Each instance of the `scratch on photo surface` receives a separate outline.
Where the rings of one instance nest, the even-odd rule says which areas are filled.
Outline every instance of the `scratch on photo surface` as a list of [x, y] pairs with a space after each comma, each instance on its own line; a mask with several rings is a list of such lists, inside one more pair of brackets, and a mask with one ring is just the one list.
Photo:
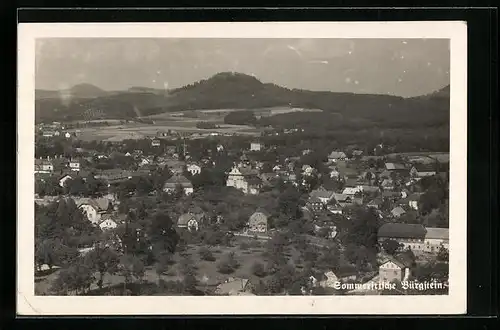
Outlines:
[[27, 304], [32, 310], [33, 311], [37, 314], [41, 314], [41, 311], [40, 311], [33, 306], [22, 292], [18, 291], [18, 295], [22, 296], [22, 297]]

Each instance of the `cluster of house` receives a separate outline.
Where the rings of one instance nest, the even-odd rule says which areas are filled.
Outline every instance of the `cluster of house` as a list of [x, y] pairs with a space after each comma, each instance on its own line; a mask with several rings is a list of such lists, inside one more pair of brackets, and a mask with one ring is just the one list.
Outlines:
[[436, 253], [442, 247], [448, 249], [449, 245], [449, 228], [440, 228], [426, 227], [420, 224], [387, 223], [378, 228], [378, 238], [380, 245], [386, 240], [394, 240], [401, 244], [405, 248], [417, 252], [423, 252]]
[[[374, 273], [371, 281], [375, 280], [389, 283], [395, 280], [402, 281], [406, 281], [412, 277], [415, 267], [414, 253], [423, 252], [435, 253], [442, 247], [449, 249], [449, 230], [446, 228], [427, 228], [421, 225], [390, 223], [380, 226], [378, 233], [378, 239], [380, 244], [389, 239], [394, 240], [401, 244], [404, 251], [392, 256], [383, 254], [379, 262], [378, 273]], [[311, 275], [308, 280], [309, 286], [301, 288], [302, 294], [310, 294], [313, 287], [320, 287], [328, 289], [339, 289], [339, 283], [359, 282], [363, 280], [353, 267], [326, 270], [326, 272]], [[234, 278], [230, 278], [216, 288], [216, 294], [223, 295], [252, 295], [253, 288], [255, 283], [248, 279]]]
[[[205, 214], [200, 208], [194, 207], [187, 212], [179, 216], [177, 220], [177, 227], [186, 229], [190, 231], [197, 231], [207, 224], [211, 221], [215, 221], [216, 223], [220, 223], [224, 220], [222, 215], [215, 215], [215, 220], [210, 220], [207, 214]], [[266, 211], [262, 209], [257, 209], [248, 219], [245, 232], [249, 234], [265, 234], [269, 232], [269, 225], [268, 225], [270, 214]]]
[[[154, 146], [160, 146], [162, 140], [174, 140], [179, 138], [188, 139], [200, 139], [217, 136], [225, 136], [227, 137], [235, 135], [232, 133], [225, 133], [215, 132], [208, 130], [205, 132], [196, 132], [180, 131], [170, 130], [166, 131], [162, 130], [161, 131], [157, 131], [155, 136], [151, 139], [156, 141]], [[146, 136], [142, 136], [142, 138], [146, 138]]]
[[[334, 151], [329, 154], [327, 164], [330, 177], [343, 183], [343, 188], [339, 190], [322, 186], [312, 191], [309, 195], [305, 210], [312, 213], [315, 218], [321, 213], [342, 214], [344, 209], [352, 205], [366, 205], [379, 211], [385, 200], [389, 200], [391, 207], [389, 214], [384, 215], [397, 219], [412, 210], [418, 211], [421, 193], [410, 192], [412, 186], [422, 178], [437, 175], [447, 175], [445, 166], [438, 165], [434, 162], [408, 162], [404, 163], [386, 162], [383, 168], [357, 169], [349, 160], [362, 158], [362, 150], [353, 150], [349, 159], [343, 151]], [[262, 163], [257, 160], [250, 160], [250, 155], [244, 154], [228, 174], [226, 185], [240, 190], [246, 194], [258, 194], [264, 186], [272, 184], [273, 180], [281, 178], [286, 182], [290, 182], [296, 186], [305, 184], [305, 182], [298, 182], [294, 170], [299, 157], [291, 157], [286, 159], [284, 164], [275, 164], [272, 173], [262, 173]], [[316, 174], [316, 169], [309, 165], [303, 165], [301, 169], [303, 178]], [[261, 150], [260, 144], [252, 144], [251, 150]], [[302, 154], [307, 154], [311, 150], [304, 150]], [[439, 171], [440, 167], [444, 171]]]
[[[393, 207], [387, 216], [397, 219], [410, 210], [418, 210], [420, 193], [410, 193], [409, 188], [421, 178], [438, 174], [435, 164], [416, 162], [399, 163], [387, 162], [383, 169], [368, 168], [358, 169], [350, 160], [362, 158], [363, 151], [353, 149], [347, 157], [346, 152], [335, 150], [328, 155], [329, 176], [343, 183], [343, 188], [339, 190], [322, 186], [310, 192], [304, 211], [308, 212], [315, 218], [324, 213], [343, 214], [345, 209], [352, 205], [364, 205], [379, 210], [385, 200], [390, 200]], [[119, 184], [130, 179], [135, 175], [148, 173], [157, 166], [167, 166], [175, 174], [164, 183], [163, 192], [174, 193], [181, 190], [185, 196], [193, 193], [193, 185], [183, 174], [186, 170], [192, 175], [201, 174], [203, 163], [187, 163], [174, 158], [177, 149], [173, 146], [167, 146], [165, 156], [144, 156], [140, 149], [122, 155], [134, 158], [139, 167], [136, 172], [119, 169], [101, 170], [92, 172], [96, 179], [103, 179], [109, 186]], [[295, 171], [300, 157], [288, 157], [283, 164], [275, 164], [270, 173], [263, 172], [263, 162], [256, 158], [265, 147], [261, 142], [250, 142], [249, 151], [240, 156], [240, 160], [227, 174], [226, 185], [240, 190], [246, 194], [258, 194], [265, 185], [272, 185], [274, 180], [280, 178], [295, 185], [305, 184], [297, 181]], [[48, 158], [46, 159], [35, 159], [35, 174], [60, 173], [59, 185], [63, 187], [66, 181], [78, 175], [83, 177], [89, 175], [82, 168], [82, 159], [68, 159], [61, 157]], [[248, 231], [252, 232], [263, 233], [268, 231], [267, 220], [269, 216], [264, 210], [257, 210], [248, 222]], [[316, 169], [309, 165], [303, 165], [301, 169], [303, 177], [316, 174]], [[114, 157], [114, 152], [109, 155], [94, 153], [89, 157], [99, 159]], [[334, 229], [333, 224], [317, 223], [318, 228], [328, 227]], [[157, 146], [160, 141], [153, 138], [152, 145]], [[217, 151], [223, 151], [224, 147], [218, 144]], [[301, 155], [305, 155], [312, 150], [304, 150]]]
[[381, 246], [385, 240], [392, 240], [398, 242], [404, 252], [396, 254], [395, 256], [387, 256], [380, 262], [379, 269], [379, 276], [381, 281], [389, 282], [396, 280], [402, 281], [406, 280], [410, 277], [415, 266], [413, 259], [410, 257], [412, 253], [416, 254], [424, 252], [428, 253], [435, 254], [442, 248], [449, 249], [449, 228], [437, 228], [427, 227], [417, 224], [386, 223], [379, 228], [378, 233], [378, 241]]
[[[377, 169], [373, 168], [361, 170], [351, 166], [351, 160], [368, 160], [370, 156], [362, 157], [363, 151], [354, 149], [350, 154], [350, 159], [343, 151], [332, 151], [328, 156], [327, 164], [330, 178], [337, 179], [345, 182], [345, 188], [342, 194], [347, 195], [353, 195], [357, 193], [370, 192], [381, 190], [387, 191], [398, 190], [402, 187], [409, 186], [424, 177], [436, 175], [439, 168], [443, 169], [442, 173], [446, 173], [446, 166], [438, 165], [434, 162], [430, 163], [417, 159], [411, 162], [401, 163], [387, 162], [384, 169]], [[276, 164], [270, 173], [262, 172], [263, 163], [257, 159], [250, 159], [254, 156], [250, 153], [241, 155], [239, 164], [235, 164], [228, 174], [227, 185], [239, 189], [248, 194], [258, 194], [261, 188], [279, 177], [286, 182], [290, 182], [296, 185], [305, 185], [305, 179], [301, 182], [297, 182], [295, 171], [296, 165], [301, 157], [290, 157], [286, 159], [284, 164]], [[303, 178], [317, 174], [317, 170], [310, 165], [305, 164], [300, 168]], [[264, 150], [261, 143], [251, 143], [249, 152]], [[311, 150], [303, 150], [302, 155], [307, 155]]]
[[82, 212], [85, 217], [95, 226], [99, 227], [104, 231], [116, 228], [121, 223], [123, 219], [117, 215], [117, 210], [118, 204], [114, 199], [112, 195], [108, 195], [100, 198], [70, 197], [65, 197], [35, 198], [35, 203], [41, 205], [45, 205], [62, 199], [71, 198]]
[[34, 173], [37, 174], [50, 174], [58, 170], [62, 171], [67, 170], [74, 172], [79, 172], [81, 168], [81, 164], [80, 160], [76, 159], [70, 159], [60, 156], [52, 159], [48, 155], [46, 159], [39, 158], [35, 159], [34, 166], [35, 166]]
[[62, 123], [58, 122], [54, 122], [50, 124], [41, 124], [37, 125], [38, 130], [43, 137], [45, 138], [49, 138], [63, 136], [68, 139], [75, 135], [74, 133], [70, 133], [70, 132], [65, 129], [67, 129]]

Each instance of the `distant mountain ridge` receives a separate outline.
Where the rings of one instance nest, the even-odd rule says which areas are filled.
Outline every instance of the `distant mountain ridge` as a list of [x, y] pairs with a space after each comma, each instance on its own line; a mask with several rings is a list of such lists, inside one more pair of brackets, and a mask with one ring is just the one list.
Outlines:
[[449, 107], [449, 86], [435, 92], [419, 97], [409, 98], [387, 95], [324, 92], [290, 89], [270, 83], [263, 83], [253, 76], [240, 73], [222, 72], [206, 79], [169, 91], [143, 87], [133, 87], [125, 91], [108, 92], [90, 84], [80, 84], [64, 91], [49, 91], [37, 90], [35, 103], [37, 120], [81, 120], [93, 113], [91, 109], [99, 109], [99, 117], [118, 119], [124, 119], [176, 111], [184, 111], [200, 109], [254, 109], [284, 106], [321, 109], [327, 112], [337, 113], [350, 117], [358, 117], [377, 121], [391, 120], [396, 116], [401, 121], [419, 111], [421, 116], [437, 112], [448, 115]]
[[35, 90], [35, 99], [46, 98], [63, 98], [67, 97], [82, 98], [94, 98], [106, 95], [110, 93], [96, 86], [91, 84], [84, 83], [82, 84], [78, 84], [68, 89], [59, 90], [55, 91], [51, 90]]
[[413, 99], [419, 99], [417, 98], [423, 99], [442, 98], [450, 98], [450, 85], [448, 85], [436, 91], [426, 94], [414, 97], [411, 98]]

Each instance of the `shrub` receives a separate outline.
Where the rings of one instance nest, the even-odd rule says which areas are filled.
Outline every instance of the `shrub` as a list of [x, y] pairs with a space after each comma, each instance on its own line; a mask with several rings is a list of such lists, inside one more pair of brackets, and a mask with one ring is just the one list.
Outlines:
[[219, 273], [224, 274], [230, 274], [234, 272], [235, 270], [228, 262], [228, 261], [224, 260], [226, 261], [222, 261], [217, 265], [217, 269]]
[[159, 288], [162, 292], [169, 293], [182, 293], [184, 288], [182, 282], [178, 281], [170, 281], [160, 280], [159, 284]]
[[188, 292], [188, 293], [196, 289], [198, 282], [194, 274], [185, 274], [183, 278], [182, 284], [184, 289], [184, 292]]
[[201, 247], [198, 252], [200, 256], [201, 259], [207, 261], [215, 261], [216, 259], [213, 255], [211, 251], [207, 248], [205, 247]]
[[238, 261], [236, 260], [234, 252], [230, 252], [227, 257], [228, 264], [232, 267], [236, 269], [237, 268], [240, 266]]
[[239, 267], [239, 263], [238, 262], [235, 258], [234, 252], [230, 252], [232, 253], [229, 253], [225, 259], [226, 260], [221, 261], [217, 266], [218, 271], [223, 274], [228, 274], [232, 273]]
[[240, 247], [241, 250], [248, 250], [250, 247], [249, 243], [245, 242], [242, 242], [239, 247]]
[[252, 248], [260, 248], [262, 247], [262, 243], [260, 241], [256, 240], [252, 240], [249, 242], [249, 246]]

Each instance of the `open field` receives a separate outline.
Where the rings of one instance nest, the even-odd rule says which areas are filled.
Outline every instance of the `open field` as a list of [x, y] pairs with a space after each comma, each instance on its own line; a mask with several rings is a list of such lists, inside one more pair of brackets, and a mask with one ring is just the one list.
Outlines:
[[[229, 125], [224, 123], [224, 116], [231, 112], [246, 110], [248, 109], [211, 109], [207, 110], [193, 110], [188, 113], [182, 112], [170, 112], [154, 115], [142, 117], [139, 119], [152, 120], [152, 124], [137, 122], [130, 122], [126, 124], [120, 124], [120, 120], [97, 120], [91, 122], [102, 122], [107, 121], [111, 126], [89, 127], [68, 130], [71, 132], [77, 132], [77, 137], [82, 140], [105, 140], [110, 139], [114, 141], [118, 141], [126, 139], [139, 139], [153, 137], [160, 131], [169, 131], [187, 133], [216, 133], [220, 134], [256, 136], [260, 136], [261, 130], [251, 126], [243, 125]], [[273, 107], [253, 110], [257, 116], [268, 116], [293, 112], [320, 112], [323, 110], [285, 107]], [[199, 122], [210, 122], [220, 127], [211, 129], [200, 129], [195, 126]]]
[[220, 128], [208, 129], [200, 129], [196, 127], [196, 123], [201, 120], [194, 120], [190, 119], [189, 121], [176, 121], [168, 122], [164, 121], [153, 124], [132, 123], [121, 125], [73, 129], [69, 132], [77, 132], [77, 137], [82, 140], [105, 140], [111, 138], [116, 141], [127, 139], [138, 139], [155, 137], [159, 131], [167, 132], [168, 131], [188, 133], [208, 134], [212, 133], [227, 134], [236, 134], [254, 136], [260, 136], [260, 130], [250, 126], [240, 125], [236, 125], [218, 124]]
[[[252, 266], [255, 262], [266, 264], [267, 260], [265, 256], [265, 248], [261, 246], [249, 246], [242, 249], [240, 245], [243, 241], [249, 243], [252, 239], [237, 237], [231, 247], [221, 246], [209, 248], [216, 260], [214, 261], [206, 261], [201, 259], [198, 252], [202, 245], [188, 245], [184, 251], [175, 253], [172, 263], [167, 270], [161, 277], [164, 281], [173, 281], [182, 280], [180, 267], [181, 261], [184, 256], [189, 256], [196, 267], [197, 278], [200, 282], [199, 289], [203, 290], [209, 288], [214, 288], [219, 283], [230, 277], [234, 277], [247, 278], [254, 277], [251, 270]], [[235, 259], [239, 262], [240, 266], [232, 274], [222, 274], [217, 271], [217, 266], [218, 262], [224, 259], [231, 252], [235, 252]], [[50, 294], [50, 287], [60, 270], [58, 270], [47, 276], [40, 277], [35, 284], [35, 289], [38, 294]], [[104, 287], [108, 287], [115, 286], [124, 282], [124, 277], [118, 274], [112, 275], [106, 274], [104, 278]], [[159, 278], [154, 267], [147, 267], [143, 278], [145, 282], [153, 283], [157, 283]], [[296, 257], [298, 253], [291, 247], [288, 257], [292, 258]], [[93, 283], [91, 290], [97, 289], [97, 285]], [[265, 244], [261, 241], [260, 244]]]
[[[268, 108], [246, 109], [205, 109], [191, 110], [187, 113], [195, 113], [201, 118], [211, 120], [223, 120], [224, 116], [232, 112], [241, 111], [253, 111], [256, 115], [263, 116], [269, 116], [288, 113], [295, 112], [321, 112], [324, 110], [318, 109], [299, 108], [293, 107], [270, 107]], [[153, 115], [143, 117], [141, 118], [156, 120], [176, 118], [182, 118], [187, 112], [169, 112]]]

